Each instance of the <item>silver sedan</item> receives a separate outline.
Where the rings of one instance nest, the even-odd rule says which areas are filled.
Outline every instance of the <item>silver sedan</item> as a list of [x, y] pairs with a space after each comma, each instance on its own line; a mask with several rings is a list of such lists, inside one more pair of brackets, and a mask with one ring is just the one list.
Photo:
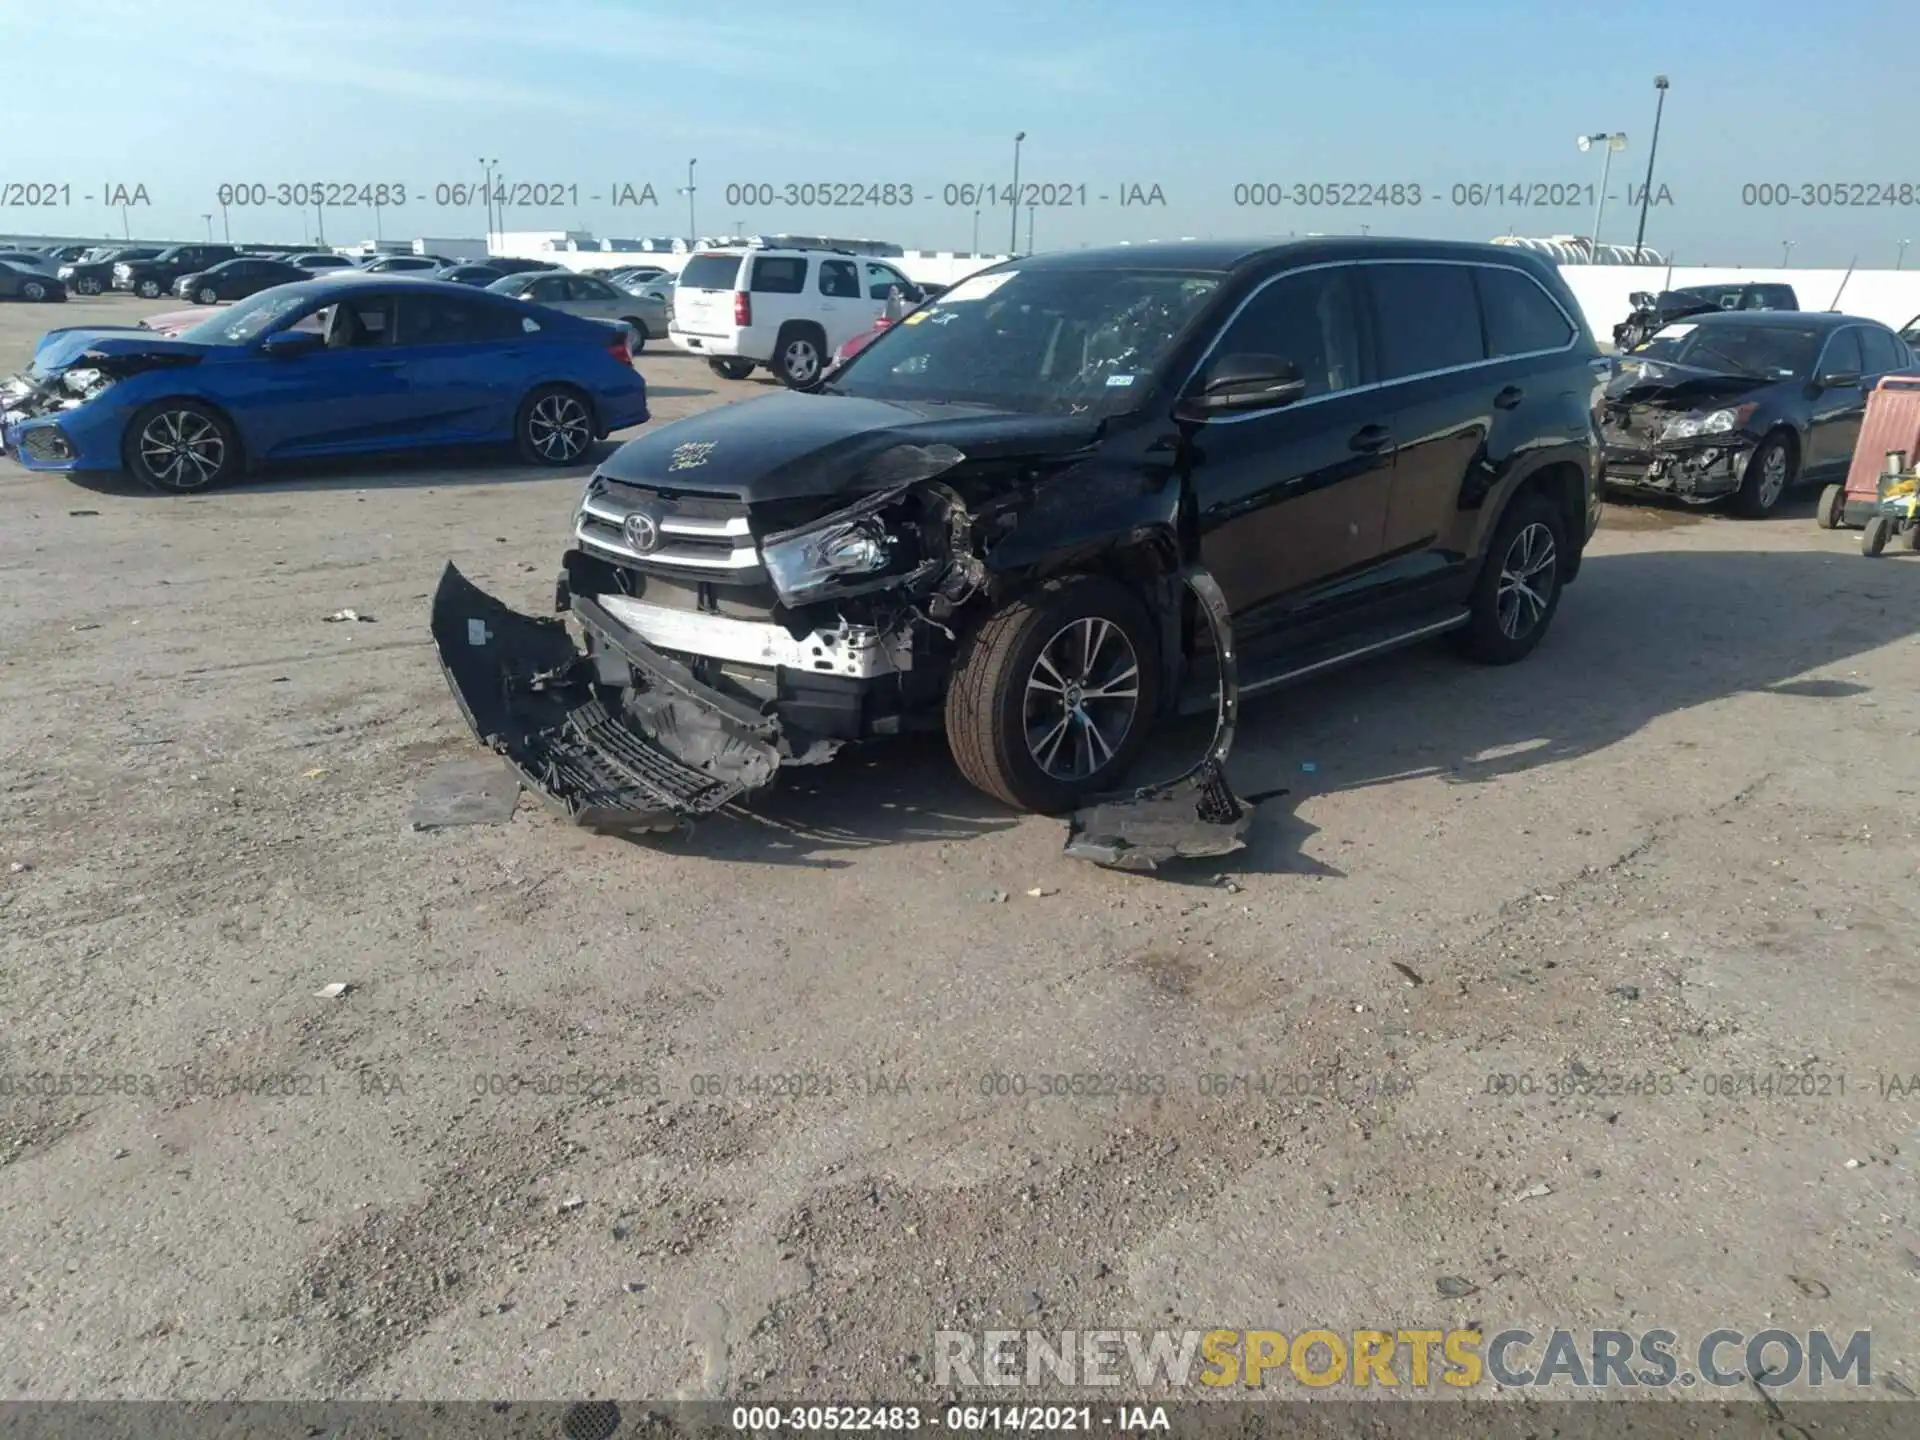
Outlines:
[[647, 340], [666, 336], [669, 311], [661, 298], [627, 293], [596, 276], [558, 271], [535, 271], [506, 276], [486, 287], [491, 291], [519, 298], [573, 315], [628, 324], [633, 333], [632, 348], [639, 351]]

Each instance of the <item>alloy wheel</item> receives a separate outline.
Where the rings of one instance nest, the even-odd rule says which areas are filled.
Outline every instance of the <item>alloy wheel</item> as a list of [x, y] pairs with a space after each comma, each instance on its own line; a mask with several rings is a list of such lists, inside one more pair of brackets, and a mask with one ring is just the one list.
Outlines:
[[572, 461], [583, 454], [591, 441], [591, 428], [585, 408], [577, 399], [565, 394], [552, 394], [543, 397], [533, 405], [528, 422], [530, 443], [543, 458], [556, 462]]
[[1026, 681], [1025, 727], [1029, 753], [1047, 777], [1081, 782], [1108, 765], [1122, 747], [1135, 721], [1140, 691], [1139, 662], [1132, 643], [1122, 627], [1100, 617], [1085, 617], [1066, 624], [1040, 649]]
[[1528, 634], [1543, 618], [1552, 599], [1551, 587], [1556, 581], [1557, 552], [1551, 530], [1544, 524], [1536, 521], [1523, 527], [1512, 540], [1503, 559], [1496, 595], [1496, 615], [1502, 635], [1514, 641]]
[[138, 442], [141, 461], [151, 476], [171, 490], [200, 489], [217, 477], [227, 461], [226, 442], [218, 426], [205, 416], [191, 411], [168, 411], [155, 416], [142, 430]]
[[25, 299], [37, 302], [43, 300], [47, 292], [43, 284], [37, 281], [28, 280], [22, 287], [22, 293]]
[[1787, 453], [1782, 445], [1775, 443], [1770, 446], [1761, 461], [1761, 471], [1756, 497], [1760, 509], [1770, 509], [1779, 501], [1786, 487], [1789, 467]]
[[820, 371], [820, 353], [810, 340], [797, 339], [790, 342], [784, 352], [783, 361], [785, 372], [795, 383], [804, 384], [810, 382]]

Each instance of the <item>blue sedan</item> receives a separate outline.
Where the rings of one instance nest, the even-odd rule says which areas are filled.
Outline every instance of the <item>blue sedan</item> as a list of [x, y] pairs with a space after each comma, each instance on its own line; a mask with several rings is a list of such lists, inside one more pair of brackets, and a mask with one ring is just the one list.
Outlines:
[[43, 336], [27, 371], [0, 386], [0, 448], [31, 470], [127, 470], [162, 493], [200, 493], [269, 462], [493, 442], [514, 444], [528, 462], [565, 467], [582, 461], [596, 438], [648, 420], [644, 380], [632, 367], [624, 329], [461, 285], [427, 280], [358, 276], [318, 279], [275, 287], [211, 314], [206, 321], [170, 339], [137, 327], [65, 328]]

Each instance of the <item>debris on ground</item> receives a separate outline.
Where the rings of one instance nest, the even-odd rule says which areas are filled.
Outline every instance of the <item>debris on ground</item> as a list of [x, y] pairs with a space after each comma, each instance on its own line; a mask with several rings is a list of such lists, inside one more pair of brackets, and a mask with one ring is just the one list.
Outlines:
[[581, 1196], [571, 1196], [559, 1204], [557, 1208], [558, 1213], [566, 1214], [575, 1212], [583, 1208], [586, 1202]]
[[518, 773], [505, 761], [495, 756], [478, 759], [457, 759], [438, 765], [419, 783], [410, 820], [413, 830], [420, 831], [471, 825], [506, 823], [513, 815], [523, 786]]
[[1004, 903], [1010, 898], [1005, 890], [991, 887], [986, 887], [969, 892], [969, 898], [980, 903]]
[[1405, 978], [1409, 986], [1416, 987], [1424, 985], [1426, 980], [1411, 967], [1399, 961], [1392, 961], [1391, 966]]
[[302, 778], [311, 780], [319, 778], [327, 773], [326, 767], [315, 767], [302, 773]]
[[98, 516], [100, 512], [94, 509], [71, 509], [68, 513], [70, 517], [91, 517]]
[[29, 863], [21, 861], [10, 862], [9, 869], [10, 873], [17, 874], [25, 873], [31, 870], [32, 866]]
[[1788, 1276], [1793, 1284], [1804, 1294], [1811, 1298], [1822, 1300], [1830, 1298], [1831, 1292], [1828, 1286], [1818, 1280], [1797, 1276]]
[[1511, 1197], [1510, 1203], [1515, 1203], [1529, 1199], [1545, 1197], [1552, 1193], [1550, 1186], [1544, 1183], [1537, 1183]]
[[1608, 992], [1612, 996], [1630, 1001], [1636, 1001], [1640, 999], [1642, 993], [1638, 985], [1622, 984], [1611, 987]]
[[1439, 1295], [1445, 1298], [1466, 1298], [1479, 1293], [1479, 1286], [1462, 1277], [1451, 1275], [1442, 1275], [1436, 1281], [1436, 1288]]
[[76, 624], [71, 628], [76, 633], [96, 630], [102, 628], [100, 624], [95, 622], [89, 622]]
[[1038, 898], [1050, 897], [1059, 893], [1056, 887], [1035, 887], [1025, 891], [1029, 897]]
[[323, 618], [327, 623], [350, 622], [372, 623], [374, 618], [370, 615], [363, 615], [350, 608], [345, 608], [337, 611]]
[[335, 999], [344, 997], [356, 988], [351, 982], [332, 982], [313, 992], [315, 998]]

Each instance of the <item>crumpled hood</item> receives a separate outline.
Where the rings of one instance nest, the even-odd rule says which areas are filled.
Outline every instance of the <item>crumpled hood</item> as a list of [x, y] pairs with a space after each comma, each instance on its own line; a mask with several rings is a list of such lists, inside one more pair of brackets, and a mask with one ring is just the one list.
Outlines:
[[1091, 444], [1102, 422], [1086, 416], [1034, 415], [966, 406], [872, 400], [842, 396], [786, 392], [718, 408], [671, 424], [627, 442], [601, 465], [599, 474], [629, 484], [735, 497], [750, 504], [859, 492], [868, 485], [862, 473], [877, 455], [900, 444], [955, 446], [971, 461], [1069, 455]]
[[110, 358], [145, 356], [170, 359], [176, 362], [200, 359], [206, 352], [206, 347], [165, 338], [141, 327], [93, 327], [89, 328], [55, 330], [42, 337], [35, 350], [29, 373], [39, 376], [56, 374], [89, 355]]
[[1779, 378], [1744, 375], [1661, 361], [1626, 358], [1620, 362], [1620, 372], [1606, 385], [1606, 400], [1613, 405], [1651, 404], [1663, 408], [1690, 409], [1704, 400], [1747, 394], [1783, 383]]

